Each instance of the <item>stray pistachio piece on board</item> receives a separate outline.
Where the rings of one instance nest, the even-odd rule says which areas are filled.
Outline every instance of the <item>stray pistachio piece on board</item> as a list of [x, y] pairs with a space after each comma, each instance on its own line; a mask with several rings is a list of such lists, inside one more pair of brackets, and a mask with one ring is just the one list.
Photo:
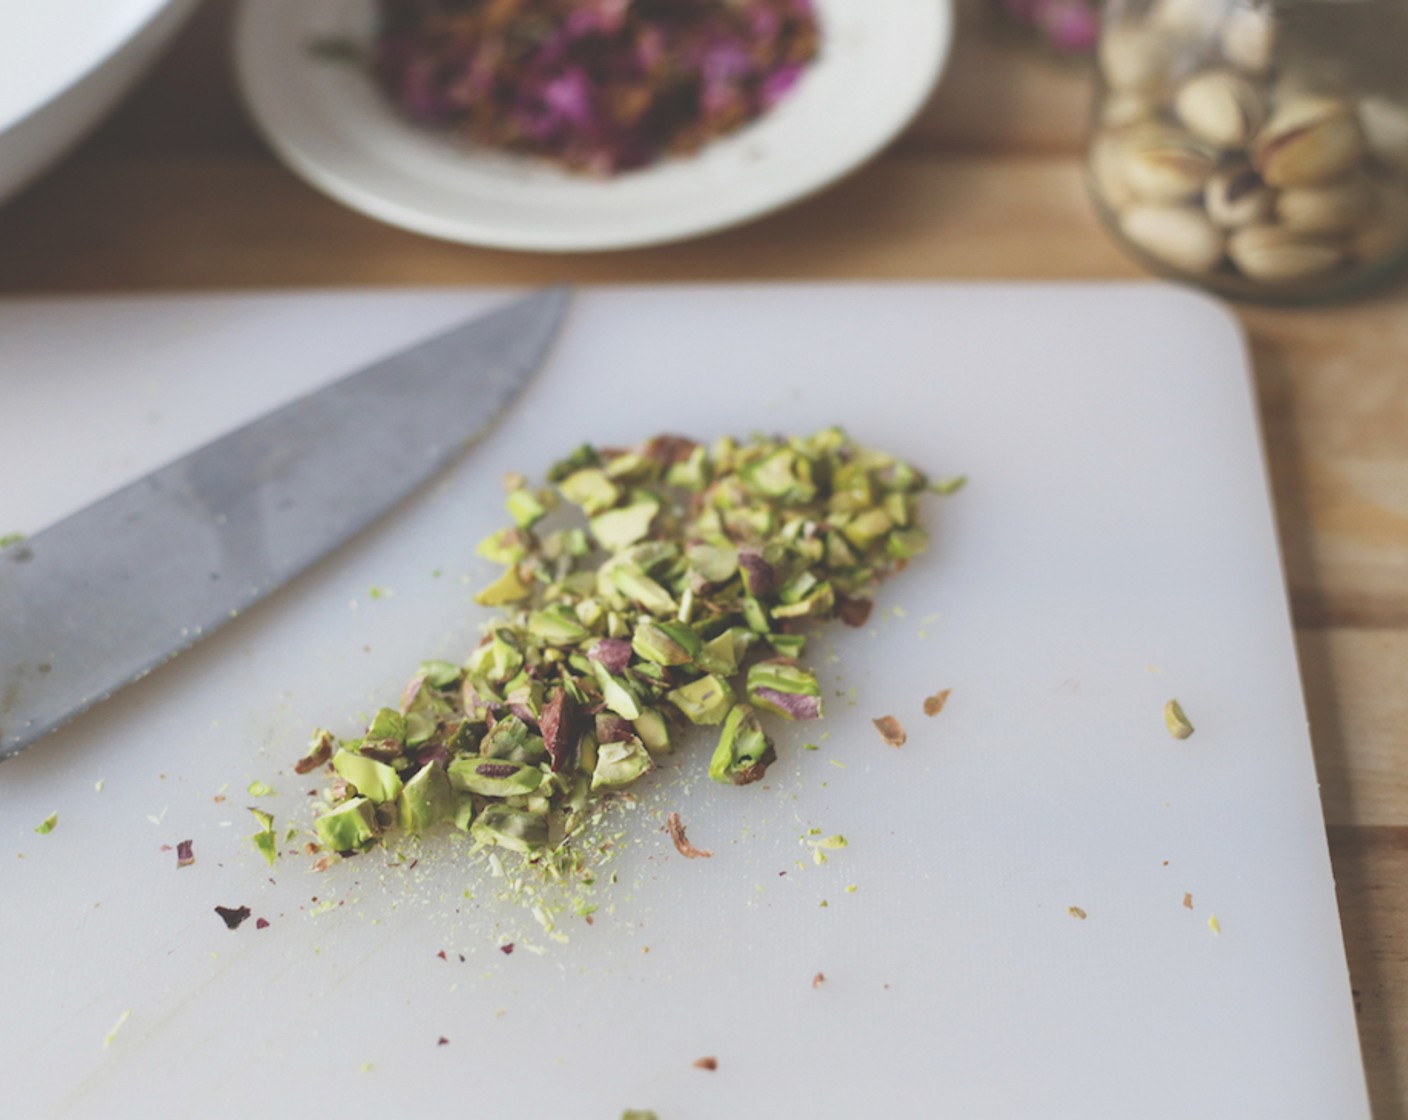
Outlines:
[[833, 618], [862, 623], [879, 583], [927, 548], [921, 504], [957, 490], [962, 477], [934, 484], [900, 457], [857, 445], [838, 427], [799, 437], [720, 438], [711, 444], [665, 435], [626, 450], [580, 446], [547, 473], [549, 485], [538, 490], [523, 475], [509, 475], [506, 502], [512, 524], [480, 542], [477, 555], [503, 569], [475, 598], [497, 612], [464, 660], [422, 661], [397, 704], [376, 710], [360, 738], [342, 739], [322, 728], [294, 769], [303, 774], [330, 763], [336, 774], [315, 827], [324, 849], [358, 852], [397, 834], [415, 834], [442, 826], [468, 833], [475, 843], [542, 857], [554, 853], [704, 726], [720, 729], [708, 774], [729, 785], [757, 781], [777, 755], [761, 720], [822, 718], [822, 686], [800, 661], [812, 629]]
[[1164, 714], [1165, 722], [1170, 734], [1175, 738], [1181, 740], [1189, 738], [1194, 732], [1193, 726], [1186, 715], [1177, 699], [1169, 699], [1164, 708]]

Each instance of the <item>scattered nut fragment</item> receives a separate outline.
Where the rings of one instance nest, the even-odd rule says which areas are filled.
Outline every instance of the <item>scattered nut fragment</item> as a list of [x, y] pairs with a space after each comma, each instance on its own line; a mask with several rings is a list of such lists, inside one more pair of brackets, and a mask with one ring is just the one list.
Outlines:
[[1219, 172], [1209, 180], [1204, 196], [1204, 206], [1213, 223], [1225, 229], [1233, 229], [1265, 221], [1272, 213], [1274, 195], [1249, 164], [1241, 163]]
[[822, 972], [818, 971], [814, 976], [812, 980], [812, 987], [815, 989], [821, 988], [825, 982], [826, 978]]
[[1266, 182], [1273, 187], [1310, 186], [1329, 181], [1350, 171], [1362, 160], [1365, 152], [1364, 134], [1352, 106], [1343, 100], [1313, 95], [1294, 96], [1281, 104], [1253, 141], [1250, 154], [1253, 164]]
[[1067, 912], [1070, 916], [1082, 921], [1087, 918], [1087, 914], [1081, 907], [1075, 906], [1069, 906]]
[[1276, 199], [1276, 216], [1285, 228], [1298, 233], [1335, 235], [1349, 232], [1365, 222], [1372, 213], [1377, 201], [1372, 183], [1366, 174], [1357, 174], [1317, 187], [1302, 187], [1285, 190]]
[[692, 1063], [694, 1068], [711, 1071], [715, 1071], [718, 1067], [717, 1058], [710, 1056], [698, 1058]]
[[1229, 240], [1228, 251], [1235, 264], [1250, 279], [1270, 283], [1286, 283], [1311, 279], [1331, 272], [1347, 260], [1345, 249], [1339, 242], [1310, 235], [1296, 233], [1279, 226], [1259, 225], [1235, 231]]
[[872, 720], [874, 725], [882, 738], [887, 744], [897, 748], [902, 746], [907, 740], [906, 732], [898, 720], [891, 716], [886, 716]]
[[1245, 78], [1226, 70], [1208, 70], [1190, 77], [1179, 89], [1174, 100], [1175, 112], [1186, 128], [1199, 139], [1223, 149], [1240, 147], [1261, 125], [1265, 114], [1262, 99], [1255, 88]]
[[1177, 699], [1171, 699], [1164, 705], [1164, 718], [1170, 734], [1175, 738], [1181, 740], [1186, 739], [1193, 734], [1194, 729]]
[[1120, 216], [1120, 229], [1131, 242], [1160, 260], [1186, 271], [1198, 273], [1209, 271], [1221, 260], [1224, 250], [1224, 236], [1202, 211], [1189, 207], [1142, 205], [1129, 208]]
[[1193, 910], [1193, 897], [1191, 893], [1185, 892], [1183, 899], [1182, 905], [1189, 910]]
[[667, 831], [678, 852], [687, 859], [712, 858], [712, 851], [697, 848], [689, 842], [684, 826], [678, 812], [671, 811], [667, 817]]
[[923, 704], [923, 709], [926, 716], [932, 717], [938, 715], [944, 708], [951, 693], [952, 689], [945, 689], [926, 698]]

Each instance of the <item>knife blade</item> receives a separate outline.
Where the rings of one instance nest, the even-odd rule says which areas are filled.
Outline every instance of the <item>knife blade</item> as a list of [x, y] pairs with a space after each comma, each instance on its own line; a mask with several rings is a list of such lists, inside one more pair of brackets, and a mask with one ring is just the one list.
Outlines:
[[0, 553], [0, 760], [12, 756], [66, 721], [200, 640], [375, 521], [443, 469], [489, 428], [546, 358], [571, 298], [565, 289], [551, 289], [522, 299], [366, 367], [242, 426]]

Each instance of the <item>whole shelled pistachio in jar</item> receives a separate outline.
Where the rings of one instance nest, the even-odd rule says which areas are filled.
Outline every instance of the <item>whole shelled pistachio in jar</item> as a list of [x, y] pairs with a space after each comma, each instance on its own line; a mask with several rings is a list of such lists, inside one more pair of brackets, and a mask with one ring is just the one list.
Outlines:
[[1090, 186], [1103, 216], [1122, 241], [1150, 267], [1231, 295], [1292, 300], [1331, 296], [1368, 282], [1408, 259], [1408, 2], [1386, 0], [1110, 0], [1098, 52], [1098, 84], [1088, 162]]

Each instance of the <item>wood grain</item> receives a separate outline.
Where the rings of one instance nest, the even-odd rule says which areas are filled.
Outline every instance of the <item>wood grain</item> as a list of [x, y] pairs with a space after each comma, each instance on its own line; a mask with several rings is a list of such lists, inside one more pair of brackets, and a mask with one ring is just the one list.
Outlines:
[[[1091, 280], [1140, 278], [1143, 274], [1106, 236], [1086, 199], [1080, 162], [1089, 94], [1084, 65], [1052, 59], [993, 16], [985, 0], [960, 0], [959, 35], [947, 74], [934, 99], [889, 154], [818, 197], [745, 228], [676, 246], [600, 255], [528, 256], [444, 244], [379, 225], [331, 202], [285, 171], [268, 155], [241, 110], [227, 63], [231, 0], [208, 0], [155, 72], [79, 153], [0, 213], [0, 292], [12, 294], [385, 284], [536, 284], [820, 279]], [[1408, 1120], [1408, 688], [1408, 285], [1403, 280], [1356, 302], [1309, 308], [1236, 306], [1252, 357], [1347, 947], [1374, 1110], [1379, 1120]]]

